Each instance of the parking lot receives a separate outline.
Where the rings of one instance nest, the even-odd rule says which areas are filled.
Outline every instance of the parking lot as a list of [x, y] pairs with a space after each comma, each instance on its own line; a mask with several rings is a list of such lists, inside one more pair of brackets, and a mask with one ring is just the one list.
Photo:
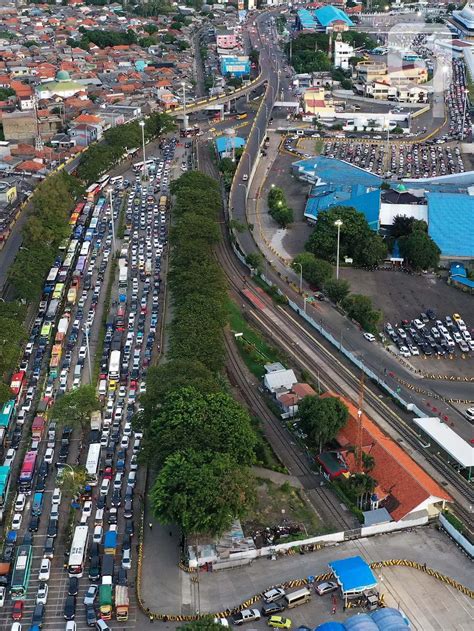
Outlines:
[[[466, 320], [467, 333], [474, 334], [472, 316], [472, 297], [465, 294], [447, 285], [445, 280], [438, 278], [434, 275], [410, 275], [402, 272], [378, 270], [370, 272], [351, 268], [342, 268], [341, 276], [350, 282], [352, 291], [356, 293], [360, 292], [371, 297], [376, 307], [382, 310], [384, 323], [389, 322], [394, 328], [404, 320], [408, 322], [408, 342], [412, 341], [413, 337], [409, 329], [414, 327], [418, 337], [428, 343], [430, 354], [424, 354], [422, 345], [416, 344], [419, 355], [406, 355], [412, 365], [424, 372], [451, 375], [474, 375], [474, 351], [467, 340], [464, 340], [468, 347], [464, 352], [452, 335], [454, 346], [447, 347], [447, 341], [442, 344], [442, 334], [435, 338], [430, 332], [431, 340], [425, 338], [425, 334], [418, 331], [410, 322], [432, 309], [436, 317], [425, 324], [422, 330], [428, 332], [433, 326], [437, 328], [436, 320], [444, 321], [441, 325], [446, 326], [445, 316], [452, 318], [457, 313]], [[455, 326], [448, 326], [448, 331], [460, 333]], [[400, 339], [400, 346], [407, 346], [402, 344]]]
[[[154, 352], [158, 351], [163, 287], [161, 277], [167, 244], [169, 187], [172, 171], [187, 170], [192, 155], [174, 140], [163, 142], [156, 156], [148, 156], [148, 180], [142, 183], [140, 167], [108, 182], [108, 178], [72, 211], [70, 240], [57, 259], [45, 285], [43, 296], [20, 367], [17, 395], [8, 420], [5, 461], [11, 475], [10, 493], [16, 504], [8, 540], [1, 557], [13, 565], [12, 581], [0, 612], [0, 630], [10, 630], [14, 619], [24, 626], [43, 622], [51, 631], [64, 631], [67, 619], [76, 631], [94, 626], [103, 597], [93, 593], [88, 608], [82, 603], [89, 587], [110, 577], [111, 586], [128, 588], [129, 614], [118, 623], [121, 629], [140, 628], [143, 620], [135, 598], [136, 538], [140, 522], [141, 497], [144, 491], [137, 460], [141, 436], [131, 428], [131, 419], [139, 408], [138, 397], [145, 389], [145, 376]], [[95, 384], [104, 408], [83, 435], [78, 427], [68, 429], [45, 419], [45, 413], [57, 397], [89, 381], [94, 370], [96, 350], [103, 353], [97, 357], [98, 379]], [[88, 486], [80, 488], [72, 506], [65, 490], [61, 491], [61, 477], [68, 471], [75, 475], [74, 465], [86, 465]], [[105, 538], [117, 530], [114, 554], [105, 552]], [[103, 187], [112, 184], [113, 209]], [[26, 555], [25, 571], [20, 570], [19, 553]], [[124, 212], [122, 234], [117, 234], [120, 213]], [[112, 629], [118, 624], [114, 619], [108, 623]], [[102, 343], [98, 333], [104, 327]], [[179, 153], [181, 163], [175, 165]]]

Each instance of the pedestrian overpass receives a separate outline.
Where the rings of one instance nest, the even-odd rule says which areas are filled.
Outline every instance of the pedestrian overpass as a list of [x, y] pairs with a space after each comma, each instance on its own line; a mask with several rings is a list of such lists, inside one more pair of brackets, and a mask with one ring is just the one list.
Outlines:
[[296, 110], [297, 111], [298, 110], [300, 106], [299, 102], [285, 101], [277, 101], [274, 103], [274, 107], [279, 107], [291, 109], [292, 108]]

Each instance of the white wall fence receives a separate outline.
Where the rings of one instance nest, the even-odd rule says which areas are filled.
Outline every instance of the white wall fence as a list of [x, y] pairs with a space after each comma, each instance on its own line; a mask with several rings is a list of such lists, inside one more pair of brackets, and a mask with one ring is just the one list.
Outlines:
[[192, 559], [189, 563], [189, 568], [195, 568], [198, 564], [202, 566], [208, 563], [212, 563], [215, 570], [242, 566], [250, 563], [255, 559], [286, 554], [292, 549], [309, 546], [318, 549], [355, 539], [384, 534], [391, 532], [404, 530], [426, 525], [428, 521], [428, 514], [415, 519], [396, 522], [391, 522], [364, 527], [359, 529], [317, 536], [295, 541], [243, 551], [236, 552], [228, 551], [219, 556], [201, 556], [197, 559]]
[[463, 548], [467, 555], [472, 559], [474, 558], [474, 545], [467, 540], [446, 518], [443, 514], [440, 514], [439, 519], [440, 523], [442, 527], [448, 534], [459, 546]]

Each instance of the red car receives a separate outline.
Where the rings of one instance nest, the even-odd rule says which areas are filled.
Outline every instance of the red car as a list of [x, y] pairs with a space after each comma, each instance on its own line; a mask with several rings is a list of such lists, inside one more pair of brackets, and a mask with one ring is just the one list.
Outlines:
[[106, 467], [104, 471], [103, 478], [106, 479], [112, 479], [113, 475], [113, 469], [110, 467]]
[[14, 621], [18, 621], [22, 619], [23, 613], [24, 601], [15, 601], [13, 605], [12, 614], [12, 618]]

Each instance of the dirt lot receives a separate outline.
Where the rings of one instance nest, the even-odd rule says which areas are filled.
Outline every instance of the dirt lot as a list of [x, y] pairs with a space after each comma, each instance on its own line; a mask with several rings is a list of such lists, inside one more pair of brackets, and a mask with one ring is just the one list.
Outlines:
[[[322, 527], [313, 509], [301, 494], [300, 490], [286, 483], [279, 485], [269, 480], [257, 478], [257, 502], [255, 508], [248, 516], [243, 525], [245, 534], [255, 536], [256, 532], [266, 528], [274, 528], [295, 526], [303, 536], [306, 532], [311, 536], [318, 534]], [[256, 536], [257, 545], [260, 537]]]
[[[464, 319], [469, 330], [474, 334], [474, 297], [464, 293], [447, 285], [445, 280], [441, 280], [432, 275], [411, 276], [401, 272], [383, 271], [369, 272], [357, 269], [343, 268], [340, 276], [348, 280], [354, 293], [361, 293], [371, 297], [376, 307], [383, 311], [383, 322], [390, 322], [394, 325], [404, 319], [412, 319], [431, 307], [440, 318], [459, 312]], [[424, 371], [446, 374], [474, 374], [474, 353], [461, 360], [459, 348], [454, 359], [443, 358], [438, 359], [433, 356], [426, 358], [422, 356], [409, 358], [410, 363]]]

